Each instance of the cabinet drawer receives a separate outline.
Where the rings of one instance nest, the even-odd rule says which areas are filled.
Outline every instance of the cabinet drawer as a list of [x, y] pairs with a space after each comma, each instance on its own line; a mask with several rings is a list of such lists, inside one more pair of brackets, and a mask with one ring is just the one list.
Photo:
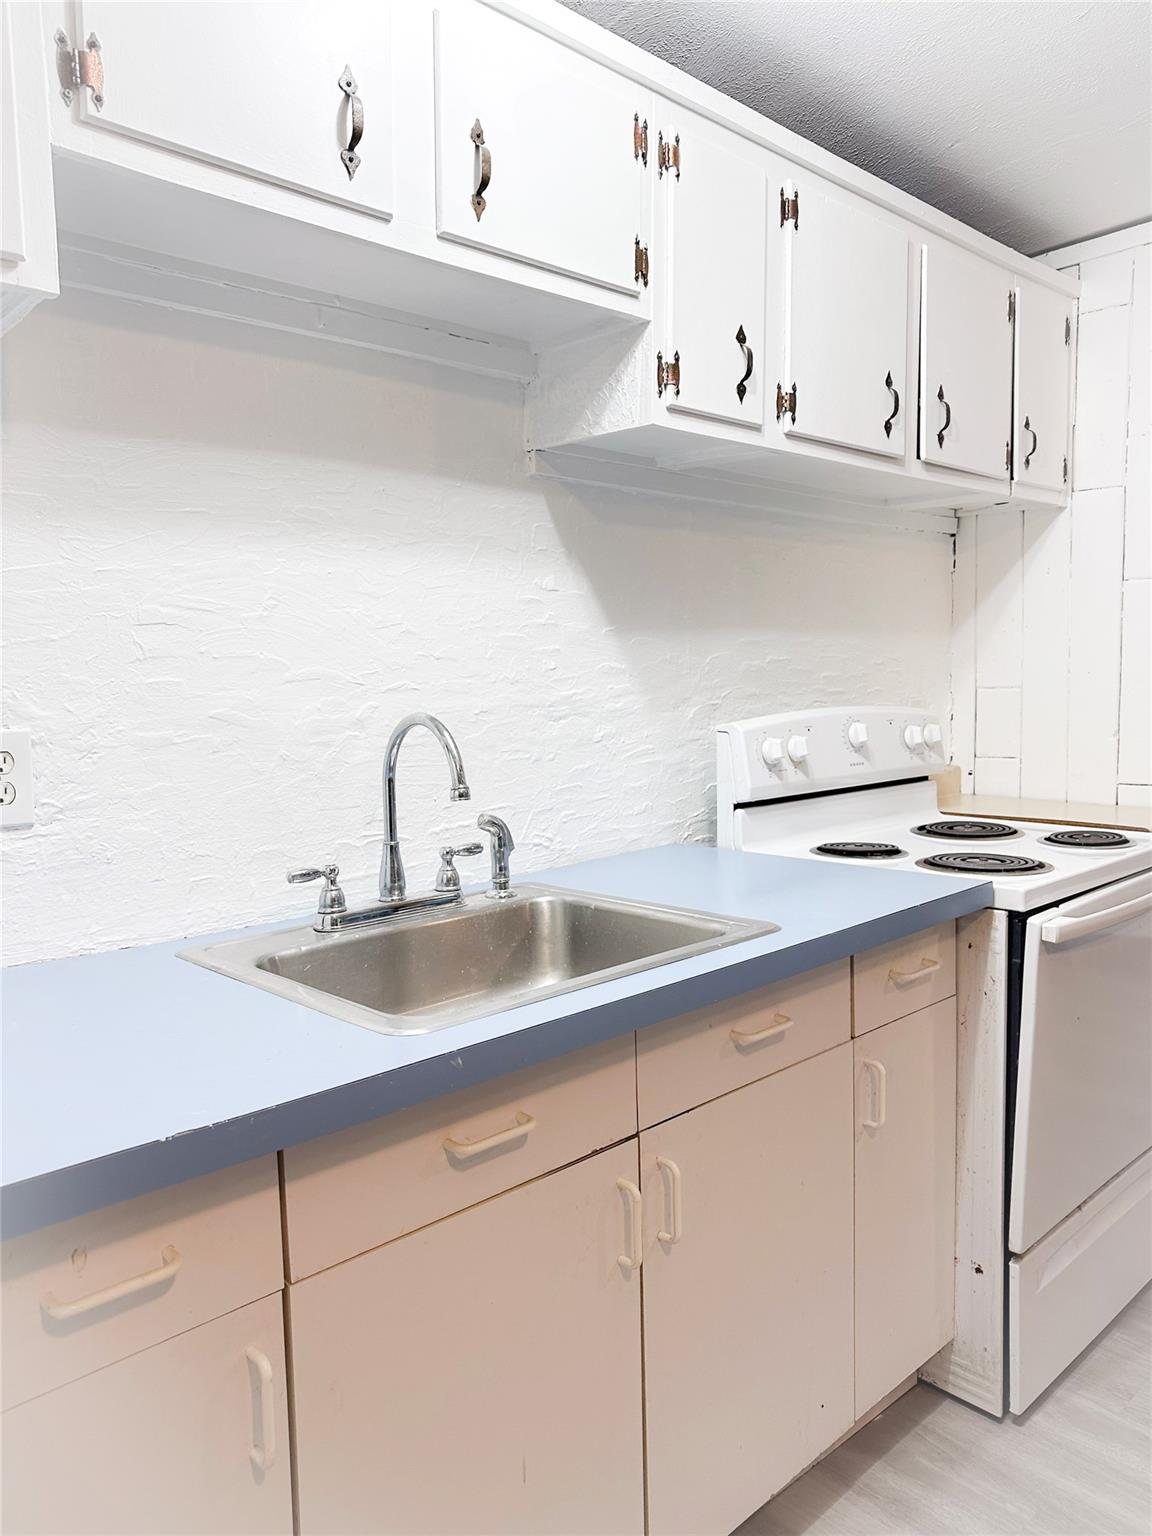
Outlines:
[[637, 1033], [637, 1091], [640, 1127], [647, 1128], [702, 1103], [817, 1054], [850, 1038], [849, 960], [843, 961]]
[[5, 1455], [1, 1524], [7, 1536], [236, 1536], [291, 1536], [292, 1514], [282, 1297], [266, 1297], [13, 1409], [0, 1419]]
[[858, 1036], [954, 995], [956, 990], [955, 923], [950, 922], [853, 957], [853, 1034]]
[[3, 1406], [7, 1408], [94, 1371], [282, 1288], [283, 1268], [276, 1158], [268, 1156], [29, 1233], [2, 1245]]
[[636, 1133], [634, 1037], [629, 1035], [290, 1149], [283, 1154], [285, 1211], [290, 1279], [300, 1279], [483, 1200]]

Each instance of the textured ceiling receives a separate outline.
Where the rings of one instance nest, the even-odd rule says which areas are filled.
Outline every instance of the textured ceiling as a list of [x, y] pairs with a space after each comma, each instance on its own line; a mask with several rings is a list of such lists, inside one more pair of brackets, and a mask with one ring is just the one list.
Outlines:
[[1143, 0], [724, 0], [563, 0], [573, 9], [847, 160], [1029, 255], [1145, 219], [1152, 215], [1152, 117], [1149, 103], [1152, 8]]

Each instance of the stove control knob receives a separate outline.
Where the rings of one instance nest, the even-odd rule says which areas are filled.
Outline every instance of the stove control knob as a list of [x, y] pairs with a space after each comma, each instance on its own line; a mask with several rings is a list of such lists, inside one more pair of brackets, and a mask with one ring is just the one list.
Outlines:
[[794, 764], [801, 764], [808, 756], [808, 740], [806, 736], [797, 734], [789, 738], [787, 744], [788, 756]]
[[904, 744], [911, 751], [918, 751], [924, 744], [925, 738], [923, 729], [919, 726], [909, 725], [904, 728], [903, 735]]
[[924, 740], [926, 745], [931, 748], [938, 748], [942, 743], [942, 731], [940, 725], [933, 723], [929, 723], [924, 728]]
[[761, 752], [762, 759], [768, 767], [777, 767], [784, 759], [784, 747], [780, 738], [772, 737], [766, 737], [762, 743]]
[[868, 727], [864, 722], [854, 721], [848, 725], [847, 736], [849, 744], [858, 751], [862, 750], [868, 743]]

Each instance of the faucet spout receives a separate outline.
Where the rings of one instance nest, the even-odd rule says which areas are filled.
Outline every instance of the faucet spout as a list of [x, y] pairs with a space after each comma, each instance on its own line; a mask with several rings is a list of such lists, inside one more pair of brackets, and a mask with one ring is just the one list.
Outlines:
[[396, 802], [396, 767], [401, 743], [414, 727], [421, 726], [429, 730], [440, 744], [448, 763], [450, 776], [450, 798], [454, 801], [470, 800], [470, 790], [466, 780], [462, 758], [457, 743], [449, 730], [437, 717], [423, 712], [417, 712], [407, 716], [398, 723], [390, 736], [383, 761], [382, 780], [384, 827], [384, 844], [381, 864], [379, 888], [382, 900], [405, 900], [406, 884], [398, 837]]

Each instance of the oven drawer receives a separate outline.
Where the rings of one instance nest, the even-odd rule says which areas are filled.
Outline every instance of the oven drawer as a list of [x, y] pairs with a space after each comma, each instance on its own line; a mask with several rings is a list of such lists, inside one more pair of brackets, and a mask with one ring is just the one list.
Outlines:
[[640, 1129], [645, 1129], [703, 1103], [822, 1052], [850, 1038], [851, 1003], [848, 959], [751, 993], [637, 1032], [637, 1091]]
[[956, 986], [955, 922], [946, 923], [854, 956], [852, 961], [853, 989], [853, 1035], [858, 1036], [953, 996]]
[[276, 1157], [270, 1155], [10, 1239], [3, 1246], [2, 1310], [3, 1407], [7, 1409], [283, 1288], [283, 1261]]

